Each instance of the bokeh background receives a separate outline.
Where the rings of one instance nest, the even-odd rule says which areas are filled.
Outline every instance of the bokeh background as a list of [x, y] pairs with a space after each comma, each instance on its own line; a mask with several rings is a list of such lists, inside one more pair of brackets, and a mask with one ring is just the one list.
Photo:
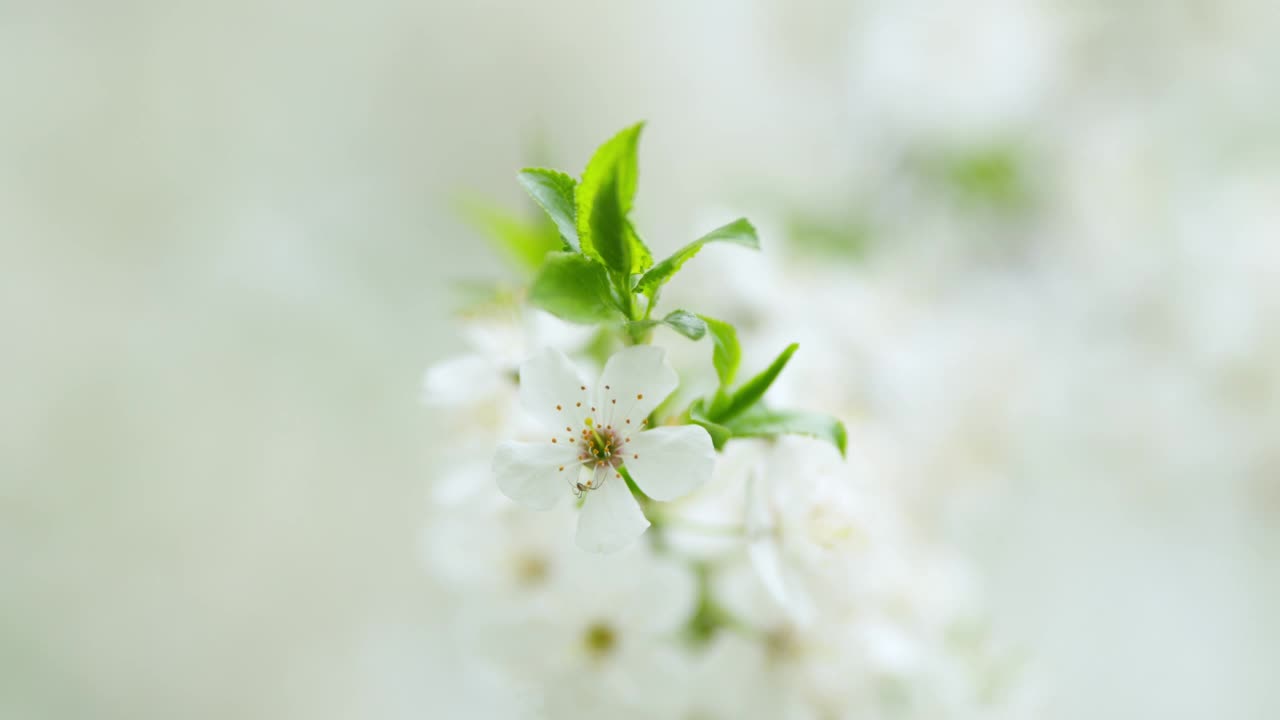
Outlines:
[[594, 146], [627, 123], [647, 119], [637, 219], [658, 254], [737, 213], [752, 217], [784, 262], [816, 262], [920, 292], [906, 328], [885, 317], [890, 399], [877, 406], [888, 432], [918, 432], [938, 458], [928, 490], [949, 541], [975, 565], [996, 622], [1033, 657], [1045, 717], [1273, 718], [1280, 715], [1280, 448], [1280, 6], [1269, 2], [836, 1], [644, 2], [88, 2], [0, 2], [0, 551], [0, 718], [465, 718], [441, 699], [441, 615], [418, 553], [441, 416], [418, 403], [422, 369], [461, 347], [452, 321], [462, 283], [510, 273], [458, 211], [460, 199], [477, 196], [520, 210], [514, 170], [535, 161], [578, 171]]

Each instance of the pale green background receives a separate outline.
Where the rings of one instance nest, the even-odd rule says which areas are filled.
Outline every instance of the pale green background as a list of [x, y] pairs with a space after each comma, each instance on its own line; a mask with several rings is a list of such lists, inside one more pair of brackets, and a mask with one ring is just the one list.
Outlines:
[[[860, 172], [860, 114], [843, 99], [848, 30], [875, 4], [796, 2], [499, 3], [77, 2], [0, 2], [0, 430], [0, 718], [433, 718], [416, 646], [436, 641], [431, 593], [416, 564], [435, 431], [448, 421], [417, 404], [420, 371], [459, 346], [449, 323], [452, 281], [495, 272], [495, 256], [453, 214], [454, 193], [470, 187], [511, 205], [521, 198], [512, 175], [539, 145], [570, 170], [580, 167], [594, 144], [635, 119], [648, 119], [638, 220], [659, 253], [687, 238], [707, 207], [776, 193], [820, 207], [839, 204], [842, 183]], [[1045, 668], [1056, 686], [1048, 717], [1275, 717], [1277, 655], [1275, 513], [1249, 514], [1199, 487], [1166, 495], [1155, 510], [1141, 494], [1108, 487], [1048, 488], [1031, 483], [997, 504], [984, 528], [959, 533], [972, 546], [1000, 617], [1046, 654]], [[1180, 70], [1128, 62], [1145, 43], [1200, 43], [1199, 27], [1215, 27], [1214, 3], [1121, 9], [1099, 2], [1083, 27], [1106, 27], [1069, 55], [1086, 70], [1110, 52], [1138, 86], [1179, 83]], [[1272, 24], [1262, 4], [1231, 10]]]

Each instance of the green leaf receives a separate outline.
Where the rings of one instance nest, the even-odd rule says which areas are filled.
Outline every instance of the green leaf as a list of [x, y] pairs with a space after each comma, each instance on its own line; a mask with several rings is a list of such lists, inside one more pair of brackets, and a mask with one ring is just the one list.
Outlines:
[[808, 253], [824, 256], [822, 260], [833, 259], [852, 261], [865, 260], [875, 248], [876, 239], [875, 230], [866, 211], [855, 208], [845, 208], [838, 216], [827, 216], [801, 212], [796, 212], [786, 220], [787, 236], [794, 245], [802, 248]]
[[558, 252], [548, 254], [529, 291], [529, 302], [567, 321], [586, 324], [612, 320], [619, 312], [611, 298], [607, 273], [601, 264], [577, 253], [567, 252]]
[[758, 402], [776, 379], [791, 357], [798, 348], [798, 344], [792, 343], [764, 370], [747, 382], [733, 394], [727, 406], [711, 418], [716, 421], [723, 424], [740, 414]]
[[946, 154], [935, 162], [939, 167], [933, 172], [955, 192], [960, 200], [976, 205], [984, 205], [997, 209], [1011, 211], [1026, 208], [1032, 198], [1025, 168], [1017, 146], [1006, 144], [977, 148], [971, 151]]
[[707, 333], [707, 324], [696, 315], [687, 311], [678, 309], [668, 314], [662, 322], [691, 340], [699, 340]]
[[563, 244], [552, 224], [543, 222], [530, 222], [491, 203], [480, 199], [468, 198], [460, 202], [460, 212], [464, 219], [477, 229], [498, 249], [519, 265], [529, 269], [537, 268], [542, 262], [547, 253], [562, 249]]
[[632, 255], [632, 269], [626, 278], [627, 284], [630, 285], [632, 281], [631, 275], [643, 272], [653, 266], [654, 262], [651, 252], [635, 229], [633, 224], [628, 219], [627, 226], [628, 238], [631, 245]]
[[729, 405], [732, 397], [724, 388], [718, 388], [714, 394], [709, 398], [710, 403], [707, 407], [707, 413], [708, 417], [719, 417]]
[[641, 320], [626, 323], [626, 329], [634, 333], [648, 330], [659, 325], [666, 325], [682, 335], [692, 340], [699, 340], [707, 333], [707, 326], [700, 317], [684, 310], [675, 310], [660, 320]]
[[526, 168], [519, 173], [518, 179], [533, 199], [545, 212], [558, 229], [560, 234], [571, 249], [578, 250], [579, 244], [576, 223], [575, 191], [576, 181], [566, 174], [555, 170], [540, 168]]
[[669, 281], [685, 262], [692, 258], [707, 244], [713, 242], [728, 242], [759, 250], [759, 241], [754, 227], [744, 218], [740, 218], [710, 232], [685, 246], [653, 267], [642, 277], [637, 285], [636, 290], [650, 296], [654, 290]]
[[719, 451], [732, 436], [732, 431], [726, 427], [710, 419], [706, 411], [703, 400], [697, 400], [689, 407], [689, 416], [692, 423], [700, 426], [707, 430], [713, 441], [713, 446]]
[[616, 274], [629, 280], [630, 274], [643, 272], [652, 265], [652, 257], [628, 219], [638, 184], [637, 142], [644, 123], [638, 123], [622, 131], [599, 147], [589, 162], [575, 193], [576, 229], [583, 253], [599, 259]]
[[758, 404], [749, 411], [723, 425], [735, 437], [774, 437], [785, 434], [802, 435], [816, 438], [829, 442], [838, 449], [842, 457], [846, 455], [847, 443], [847, 432], [843, 423], [837, 419], [824, 414], [797, 410], [769, 410]]
[[722, 389], [728, 387], [733, 381], [741, 359], [741, 350], [734, 326], [726, 322], [714, 319], [705, 315], [700, 316], [711, 333], [714, 345], [713, 354], [713, 363]]

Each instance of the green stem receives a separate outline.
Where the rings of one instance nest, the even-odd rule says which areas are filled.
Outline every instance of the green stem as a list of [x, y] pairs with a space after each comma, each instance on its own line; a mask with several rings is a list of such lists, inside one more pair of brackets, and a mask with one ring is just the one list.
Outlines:
[[623, 309], [628, 320], [633, 321], [640, 319], [638, 316], [638, 310], [633, 291], [631, 289], [631, 284], [629, 276], [622, 274], [614, 274], [614, 285], [622, 299], [625, 306]]
[[659, 287], [654, 289], [652, 295], [648, 296], [648, 302], [645, 309], [644, 318], [646, 320], [650, 318], [653, 310], [656, 306], [661, 292], [661, 287]]
[[624, 343], [628, 345], [635, 345], [648, 344], [652, 337], [652, 329], [642, 329], [628, 328], [623, 334]]
[[[641, 313], [635, 294], [631, 287], [631, 280], [629, 276], [614, 273], [613, 278], [615, 292], [621, 299], [623, 305], [622, 309], [629, 323], [648, 320], [656, 303], [656, 296], [646, 305], [643, 313]], [[652, 328], [628, 327], [622, 335], [623, 343], [630, 345], [648, 344], [652, 337]]]

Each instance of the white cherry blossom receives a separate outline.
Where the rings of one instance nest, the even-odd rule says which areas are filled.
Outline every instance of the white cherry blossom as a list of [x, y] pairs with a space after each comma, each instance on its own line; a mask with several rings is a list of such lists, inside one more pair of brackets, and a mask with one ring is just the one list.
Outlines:
[[710, 478], [716, 458], [710, 437], [703, 428], [691, 425], [648, 428], [647, 416], [675, 389], [679, 378], [667, 362], [664, 349], [651, 346], [633, 346], [616, 353], [607, 362], [598, 382], [591, 387], [563, 353], [547, 348], [520, 366], [520, 403], [547, 431], [546, 439], [538, 442], [506, 442], [499, 446], [492, 466], [501, 491], [517, 502], [539, 510], [551, 509], [566, 495], [584, 500], [575, 539], [580, 548], [595, 552], [613, 552], [627, 545], [647, 529], [649, 522], [627, 486], [623, 473], [628, 473], [640, 489], [653, 500], [670, 501], [695, 491]]

